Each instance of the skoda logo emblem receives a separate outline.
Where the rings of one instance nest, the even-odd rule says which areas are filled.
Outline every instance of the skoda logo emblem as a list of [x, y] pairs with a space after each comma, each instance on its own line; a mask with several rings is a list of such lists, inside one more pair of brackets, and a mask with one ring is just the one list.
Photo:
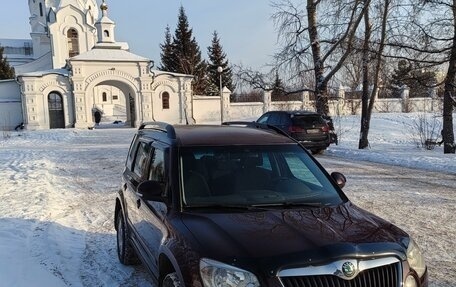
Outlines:
[[344, 262], [342, 266], [342, 271], [345, 276], [350, 278], [351, 277], [355, 275], [356, 269], [353, 263], [349, 262]]

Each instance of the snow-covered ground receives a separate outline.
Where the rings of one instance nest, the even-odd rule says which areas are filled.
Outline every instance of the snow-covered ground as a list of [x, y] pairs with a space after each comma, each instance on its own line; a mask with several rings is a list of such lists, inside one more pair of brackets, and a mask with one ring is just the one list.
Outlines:
[[[135, 130], [117, 128], [112, 129], [78, 130], [74, 129], [28, 132], [0, 132], [0, 287], [31, 286], [151, 286], [151, 279], [143, 267], [124, 267], [117, 261], [113, 223], [114, 200], [128, 147]], [[343, 171], [349, 180], [345, 191], [354, 202], [364, 208], [390, 220], [412, 234], [421, 246], [426, 256], [430, 272], [430, 287], [456, 287], [456, 155], [443, 155], [443, 147], [436, 146], [432, 151], [417, 147], [414, 137], [418, 134], [413, 127], [420, 118], [420, 114], [374, 114], [372, 121], [370, 137], [371, 148], [367, 150], [356, 150], [359, 132], [359, 116], [335, 118], [335, 126], [341, 133], [340, 144], [329, 148], [319, 159], [327, 169]]]

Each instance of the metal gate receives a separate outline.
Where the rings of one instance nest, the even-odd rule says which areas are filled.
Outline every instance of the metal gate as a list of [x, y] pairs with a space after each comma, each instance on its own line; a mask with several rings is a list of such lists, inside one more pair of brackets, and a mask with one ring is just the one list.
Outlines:
[[65, 128], [65, 124], [64, 113], [62, 96], [59, 93], [53, 92], [49, 94], [48, 99], [49, 117], [50, 125], [50, 129]]

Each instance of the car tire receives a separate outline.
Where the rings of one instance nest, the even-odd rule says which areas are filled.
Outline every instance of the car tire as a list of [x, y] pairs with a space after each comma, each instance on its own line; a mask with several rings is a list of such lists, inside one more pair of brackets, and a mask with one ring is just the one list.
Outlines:
[[180, 280], [176, 272], [172, 272], [174, 273], [170, 273], [165, 276], [162, 281], [161, 287], [180, 287], [184, 286]]
[[117, 231], [117, 252], [119, 260], [122, 264], [127, 265], [134, 265], [139, 263], [139, 261], [135, 251], [129, 240], [127, 232], [126, 227], [125, 221], [121, 211], [120, 210], [117, 219], [116, 227]]

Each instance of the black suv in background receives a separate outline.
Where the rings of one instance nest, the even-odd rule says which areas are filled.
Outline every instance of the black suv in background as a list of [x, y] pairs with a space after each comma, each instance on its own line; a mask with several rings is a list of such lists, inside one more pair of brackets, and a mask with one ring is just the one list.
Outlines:
[[269, 111], [262, 115], [256, 122], [262, 124], [266, 124], [278, 127], [298, 141], [305, 147], [311, 150], [313, 154], [321, 153], [331, 144], [329, 143], [338, 142], [331, 121], [324, 118], [318, 113], [306, 111]]
[[428, 287], [427, 270], [420, 249], [405, 232], [388, 222], [359, 208], [349, 201], [341, 189], [345, 183], [345, 177], [339, 173], [328, 174], [320, 164], [301, 145], [278, 129], [255, 123], [250, 126], [174, 126], [163, 123], [146, 123], [141, 126], [134, 137], [129, 150], [119, 192], [115, 204], [115, 228], [117, 232], [117, 248], [119, 260], [126, 265], [142, 261], [161, 287], [178, 286], [207, 287], [256, 287], [263, 286], [286, 287], [320, 287], [324, 286], [365, 287]]

